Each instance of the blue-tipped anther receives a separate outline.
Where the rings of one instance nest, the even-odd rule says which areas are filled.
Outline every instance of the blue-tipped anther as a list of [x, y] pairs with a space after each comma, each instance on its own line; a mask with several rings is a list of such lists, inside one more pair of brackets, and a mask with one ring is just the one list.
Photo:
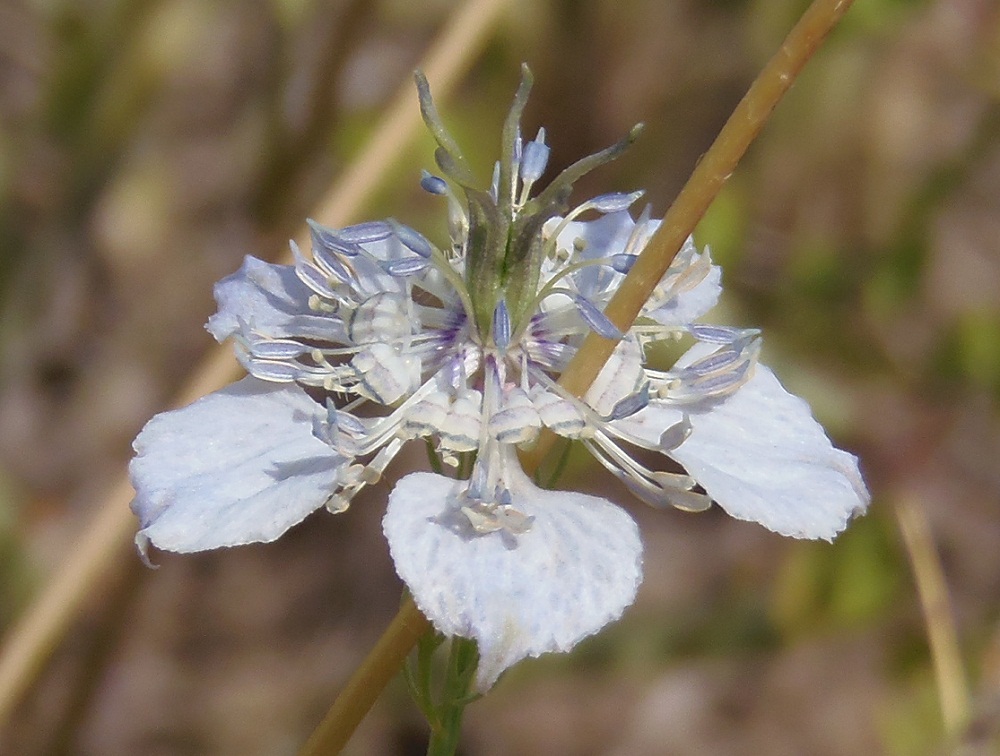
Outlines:
[[627, 209], [639, 199], [643, 196], [644, 192], [640, 190], [630, 193], [609, 193], [595, 197], [585, 204], [601, 213], [610, 213], [622, 211]]
[[522, 182], [529, 185], [538, 180], [544, 172], [550, 155], [550, 148], [545, 142], [545, 131], [542, 127], [534, 140], [526, 143], [523, 147], [520, 163], [519, 174]]
[[428, 267], [429, 261], [425, 258], [419, 256], [399, 259], [386, 262], [382, 264], [383, 269], [392, 276], [397, 277], [406, 277], [420, 272]]
[[401, 224], [394, 224], [393, 232], [403, 245], [421, 257], [428, 258], [432, 255], [432, 247], [429, 241], [423, 236], [416, 231], [409, 227]]
[[358, 244], [343, 237], [341, 232], [326, 227], [309, 218], [307, 222], [314, 248], [322, 248], [339, 255], [354, 256], [360, 253], [362, 249]]
[[443, 178], [434, 175], [424, 170], [421, 177], [420, 186], [429, 193], [436, 195], [443, 196], [447, 194], [447, 183]]
[[627, 396], [616, 403], [607, 419], [609, 421], [619, 420], [630, 416], [638, 412], [647, 406], [650, 400], [649, 389], [649, 384], [645, 383], [639, 391]]
[[637, 255], [623, 253], [615, 255], [610, 258], [610, 265], [612, 269], [619, 273], [627, 274], [631, 269], [635, 263]]
[[591, 329], [604, 338], [618, 340], [624, 337], [622, 333], [606, 315], [591, 302], [582, 296], [576, 296], [575, 299], [580, 314], [583, 319]]

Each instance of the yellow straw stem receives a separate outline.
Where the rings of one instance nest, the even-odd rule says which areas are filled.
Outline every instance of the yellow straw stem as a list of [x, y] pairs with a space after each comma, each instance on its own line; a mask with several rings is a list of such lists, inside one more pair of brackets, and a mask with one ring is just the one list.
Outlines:
[[407, 597], [399, 612], [362, 664], [348, 681], [325, 717], [300, 752], [300, 756], [322, 756], [339, 753], [389, 681], [395, 676], [420, 637], [431, 629], [430, 623], [414, 604], [411, 598]]
[[954, 618], [952, 614], [944, 572], [921, 501], [912, 494], [904, 494], [896, 503], [895, 510], [899, 527], [910, 562], [928, 636], [928, 642], [934, 670], [945, 735], [951, 741], [956, 743], [970, 717], [970, 701]]
[[[768, 119], [772, 111], [827, 35], [851, 5], [854, 0], [815, 0], [788, 35], [781, 47], [757, 77], [689, 178], [605, 310], [605, 314], [623, 333], [629, 329], [678, 252]], [[594, 381], [618, 344], [591, 331], [562, 374], [559, 384], [575, 396], [582, 396]], [[522, 462], [528, 472], [536, 470], [551, 448], [557, 436], [546, 429], [534, 447], [522, 456]]]

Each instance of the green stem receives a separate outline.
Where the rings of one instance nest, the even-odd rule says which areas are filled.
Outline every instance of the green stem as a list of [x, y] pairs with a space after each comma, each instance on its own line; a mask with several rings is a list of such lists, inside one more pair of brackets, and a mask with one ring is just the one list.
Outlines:
[[461, 730], [461, 722], [465, 707], [475, 698], [469, 695], [469, 688], [478, 665], [478, 651], [474, 641], [456, 637], [451, 640], [445, 683], [443, 687], [441, 704], [437, 709], [438, 715], [432, 724], [431, 735], [427, 752], [428, 756], [453, 756], [457, 748]]

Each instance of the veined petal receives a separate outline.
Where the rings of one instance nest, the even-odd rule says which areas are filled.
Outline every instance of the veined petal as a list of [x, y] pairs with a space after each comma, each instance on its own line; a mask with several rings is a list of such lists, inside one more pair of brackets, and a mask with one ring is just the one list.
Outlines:
[[[690, 436], [670, 453], [725, 511], [734, 517], [757, 522], [782, 535], [830, 540], [845, 528], [851, 518], [866, 511], [870, 498], [854, 456], [835, 448], [813, 416], [806, 402], [786, 391], [768, 367], [758, 364], [751, 380], [722, 402], [686, 408], [691, 426]], [[664, 430], [682, 419], [682, 412], [655, 401], [635, 415], [613, 424], [649, 441], [657, 441]], [[678, 365], [689, 364], [705, 352], [704, 345], [697, 345], [678, 361]]]
[[341, 319], [317, 314], [309, 309], [308, 302], [313, 293], [297, 276], [292, 266], [270, 264], [247, 255], [240, 270], [216, 283], [214, 292], [219, 309], [209, 320], [206, 327], [219, 342], [241, 331], [241, 323], [248, 324], [256, 331], [271, 338], [310, 337], [333, 342], [345, 342], [346, 330]]
[[131, 506], [142, 526], [135, 539], [143, 554], [150, 541], [160, 549], [186, 553], [226, 546], [272, 541], [320, 507], [335, 489], [340, 468], [345, 460], [312, 434], [313, 420], [325, 416], [325, 410], [298, 387], [281, 387], [249, 377], [177, 410], [163, 413], [151, 419], [133, 443], [137, 455], [130, 464], [130, 476], [137, 495]]
[[489, 689], [504, 670], [525, 657], [570, 649], [579, 641], [617, 618], [634, 599], [641, 577], [641, 544], [636, 525], [623, 510], [600, 498], [576, 493], [538, 489], [514, 464], [507, 479], [513, 510], [534, 519], [526, 533], [515, 535], [504, 530], [478, 534], [462, 510], [466, 483], [430, 473], [413, 473], [401, 479], [390, 495], [383, 526], [397, 571], [409, 588], [416, 604], [442, 634], [476, 639], [481, 654], [476, 685], [481, 692]]

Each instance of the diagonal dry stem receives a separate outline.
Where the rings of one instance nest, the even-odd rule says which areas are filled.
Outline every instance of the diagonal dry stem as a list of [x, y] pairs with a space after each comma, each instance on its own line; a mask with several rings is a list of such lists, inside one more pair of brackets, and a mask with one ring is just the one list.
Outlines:
[[910, 562], [927, 632], [945, 733], [949, 741], [956, 743], [969, 720], [971, 708], [956, 626], [950, 604], [944, 572], [922, 501], [914, 494], [904, 492], [896, 502], [895, 509], [898, 524]]
[[[76, 543], [71, 546], [62, 566], [5, 637], [0, 659], [0, 730], [6, 725], [14, 708], [30, 686], [96, 585], [128, 556], [128, 548], [137, 524], [128, 507], [134, 492], [124, 475], [105, 496], [103, 503]], [[364, 149], [358, 154], [337, 184], [315, 209], [313, 216], [326, 225], [343, 226], [355, 219], [396, 160], [420, 131], [421, 122], [408, 75]], [[450, 20], [420, 64], [441, 99], [446, 96], [469, 65], [508, 0], [469, 0]], [[198, 367], [174, 404], [180, 407], [235, 380], [241, 372], [229, 348], [219, 347]], [[308, 232], [304, 228], [298, 235], [308, 246]]]
[[421, 636], [432, 628], [430, 623], [414, 604], [411, 598], [407, 597], [398, 613], [367, 657], [344, 686], [333, 705], [300, 752], [299, 756], [317, 756], [339, 753], [369, 710], [387, 683], [394, 677]]

